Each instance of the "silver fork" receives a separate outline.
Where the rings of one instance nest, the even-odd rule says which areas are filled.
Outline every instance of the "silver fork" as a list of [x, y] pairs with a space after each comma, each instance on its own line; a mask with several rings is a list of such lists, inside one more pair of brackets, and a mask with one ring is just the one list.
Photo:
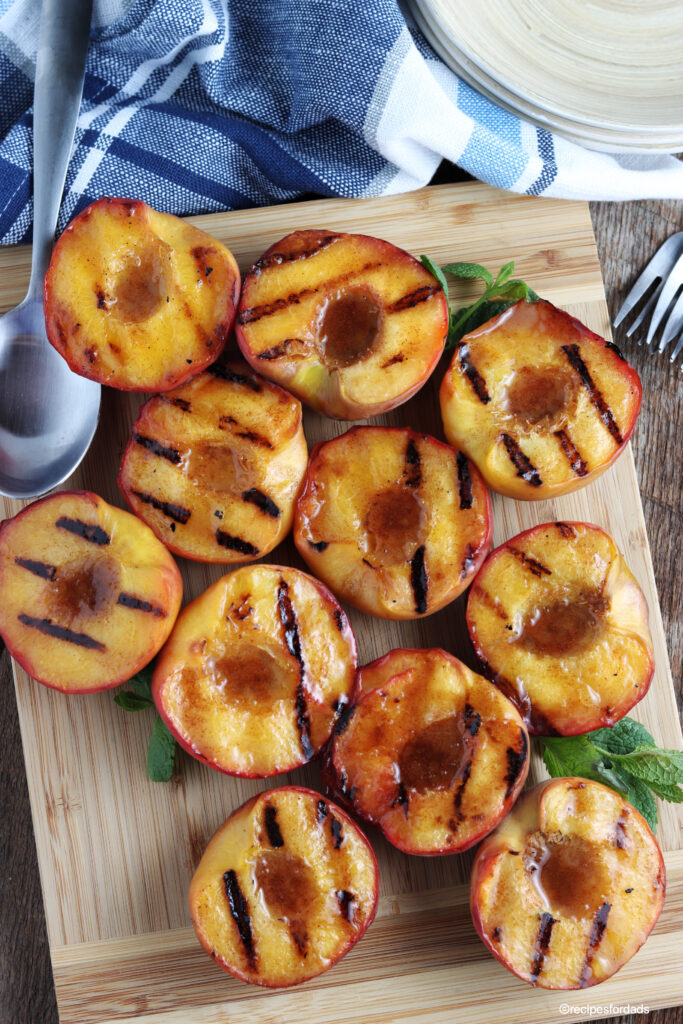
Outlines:
[[[623, 303], [614, 321], [614, 327], [618, 327], [652, 285], [657, 282], [656, 287], [626, 333], [629, 338], [650, 318], [644, 344], [650, 345], [659, 326], [663, 328], [657, 351], [661, 354], [675, 338], [677, 342], [670, 356], [670, 361], [674, 362], [683, 348], [683, 291], [678, 295], [670, 313], [666, 315], [672, 301], [683, 284], [683, 230], [669, 237], [657, 251], [634, 284]], [[639, 344], [644, 343], [641, 336]]]

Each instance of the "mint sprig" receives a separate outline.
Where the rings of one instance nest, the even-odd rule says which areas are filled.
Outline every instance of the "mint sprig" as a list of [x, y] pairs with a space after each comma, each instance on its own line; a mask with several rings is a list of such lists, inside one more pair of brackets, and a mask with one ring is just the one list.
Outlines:
[[[149, 741], [147, 755], [147, 775], [154, 782], [168, 782], [172, 777], [177, 747], [176, 741], [167, 728], [161, 717], [157, 714]], [[151, 690], [151, 685], [154, 666], [150, 663], [127, 682], [133, 689], [129, 691], [120, 691], [114, 698], [115, 703], [125, 711], [136, 712], [154, 706]]]
[[624, 718], [613, 727], [599, 729], [584, 735], [569, 737], [540, 738], [545, 766], [551, 777], [578, 776], [604, 783], [617, 791], [643, 815], [652, 829], [656, 830], [658, 818], [654, 795], [668, 802], [683, 802], [683, 752], [658, 748], [653, 738], [641, 724], [629, 718]]
[[477, 263], [465, 262], [450, 263], [440, 268], [426, 255], [420, 257], [423, 266], [440, 282], [448, 301], [448, 291], [445, 273], [460, 279], [481, 280], [486, 284], [483, 294], [472, 304], [453, 311], [449, 304], [449, 330], [445, 348], [452, 348], [466, 334], [482, 325], [520, 300], [535, 302], [540, 298], [524, 281], [512, 278], [514, 267], [514, 261], [510, 261], [501, 267], [495, 279], [488, 269]]

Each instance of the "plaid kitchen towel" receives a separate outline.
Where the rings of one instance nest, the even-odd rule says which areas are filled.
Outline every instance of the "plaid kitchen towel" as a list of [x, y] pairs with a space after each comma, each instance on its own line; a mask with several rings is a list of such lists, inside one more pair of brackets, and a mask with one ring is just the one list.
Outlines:
[[[590, 152], [521, 121], [479, 95], [447, 69], [418, 35], [408, 30], [397, 0], [100, 0], [96, 0], [82, 107], [59, 226], [99, 195], [136, 196], [165, 211], [186, 214], [273, 203], [312, 193], [327, 196], [378, 196], [426, 185], [444, 156], [493, 186], [530, 194], [587, 199], [683, 197], [683, 164], [667, 155], [611, 156]], [[26, 242], [30, 237], [32, 95], [40, 0], [0, 0], [0, 243]]]

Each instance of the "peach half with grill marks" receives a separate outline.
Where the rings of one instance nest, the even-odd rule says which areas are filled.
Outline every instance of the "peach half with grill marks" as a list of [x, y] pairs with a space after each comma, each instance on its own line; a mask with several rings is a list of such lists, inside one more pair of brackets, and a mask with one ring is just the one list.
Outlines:
[[665, 868], [660, 846], [642, 816], [615, 791], [595, 782], [573, 777], [552, 779], [523, 794], [509, 815], [482, 844], [477, 853], [471, 874], [471, 910], [475, 928], [490, 952], [515, 975], [533, 985], [549, 989], [582, 989], [602, 982], [619, 970], [641, 947], [659, 917], [665, 895]]
[[375, 916], [378, 896], [378, 871], [375, 855], [366, 837], [344, 811], [310, 789], [291, 786], [268, 791], [252, 798], [234, 812], [211, 839], [191, 881], [189, 897], [191, 915], [199, 941], [219, 966], [243, 981], [273, 988], [292, 986], [313, 978], [334, 965], [363, 935]]
[[472, 642], [489, 678], [516, 704], [532, 733], [543, 735], [573, 735], [616, 724], [647, 692], [654, 672], [653, 646], [648, 624], [648, 607], [644, 596], [612, 538], [598, 526], [579, 522], [554, 522], [540, 525], [510, 539], [493, 551], [481, 568], [469, 592], [466, 616]]
[[57, 242], [44, 283], [44, 303], [48, 339], [76, 373], [121, 390], [166, 391], [176, 387], [214, 361], [224, 347], [234, 319], [240, 288], [240, 273], [232, 253], [214, 237], [175, 216], [157, 212], [139, 200], [103, 198], [91, 204], [71, 221]]
[[637, 371], [627, 363], [615, 345], [598, 336], [566, 312], [541, 299], [533, 304], [522, 300], [459, 341], [439, 393], [446, 438], [474, 461], [489, 486], [499, 493], [518, 499], [547, 499], [566, 493], [586, 485], [614, 461], [631, 436], [640, 407], [642, 390]]
[[291, 770], [311, 760], [325, 744], [352, 691], [357, 661], [355, 639], [346, 615], [326, 587], [305, 573], [292, 568], [260, 564], [242, 567], [223, 577], [183, 609], [168, 641], [157, 659], [151, 690], [161, 717], [183, 748], [200, 761], [227, 774], [248, 777], [265, 777]]
[[357, 426], [336, 438], [318, 445], [313, 450], [295, 512], [294, 537], [297, 548], [308, 565], [338, 596], [371, 615], [392, 619], [411, 619], [433, 613], [455, 599], [469, 584], [490, 547], [492, 523], [489, 495], [480, 474], [463, 454], [432, 437], [406, 428]]
[[497, 826], [517, 798], [528, 772], [529, 744], [527, 731], [517, 710], [490, 682], [441, 649], [409, 650], [397, 649], [358, 671], [358, 702], [347, 707], [336, 726], [324, 771], [325, 784], [362, 818], [378, 826], [389, 841], [405, 853], [427, 855], [463, 852]]
[[182, 579], [172, 556], [146, 525], [128, 512], [112, 506], [90, 491], [59, 492], [31, 504], [0, 525], [0, 632], [10, 653], [35, 680], [66, 693], [84, 693], [110, 688], [128, 680], [154, 657], [168, 637], [182, 602]]
[[448, 329], [447, 300], [438, 282], [414, 257], [390, 243], [370, 236], [319, 230], [293, 232], [267, 250], [245, 276], [236, 323], [236, 338], [245, 357], [258, 371], [283, 386], [319, 412], [335, 418], [353, 420], [377, 415], [407, 401], [426, 381], [440, 359]]
[[269, 553], [286, 535], [292, 526], [294, 504], [307, 463], [307, 446], [303, 431], [301, 403], [289, 393], [253, 373], [245, 364], [216, 364], [181, 387], [151, 398], [142, 408], [122, 460], [118, 483], [131, 509], [144, 520], [170, 549], [185, 557], [206, 562], [246, 562]]

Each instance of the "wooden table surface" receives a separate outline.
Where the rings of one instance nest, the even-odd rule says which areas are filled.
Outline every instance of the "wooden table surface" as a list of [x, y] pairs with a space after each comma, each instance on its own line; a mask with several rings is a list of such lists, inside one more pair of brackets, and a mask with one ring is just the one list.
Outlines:
[[[0, 1024], [57, 1024], [58, 1017], [50, 964], [28, 796], [9, 656], [0, 642], [0, 752]], [[672, 668], [680, 708], [683, 703], [683, 576], [680, 553], [683, 547], [683, 403], [683, 357], [673, 366], [666, 357], [648, 355], [648, 350], [627, 339], [621, 328], [613, 338], [640, 373], [644, 389], [643, 409], [632, 441]], [[659, 244], [672, 233], [683, 228], [683, 201], [643, 201], [626, 203], [593, 203], [591, 210], [610, 313], [613, 317], [631, 284]], [[623, 1024], [683, 1024], [683, 1008], [610, 1018]], [[455, 180], [463, 176], [447, 167], [440, 172], [438, 180]]]

